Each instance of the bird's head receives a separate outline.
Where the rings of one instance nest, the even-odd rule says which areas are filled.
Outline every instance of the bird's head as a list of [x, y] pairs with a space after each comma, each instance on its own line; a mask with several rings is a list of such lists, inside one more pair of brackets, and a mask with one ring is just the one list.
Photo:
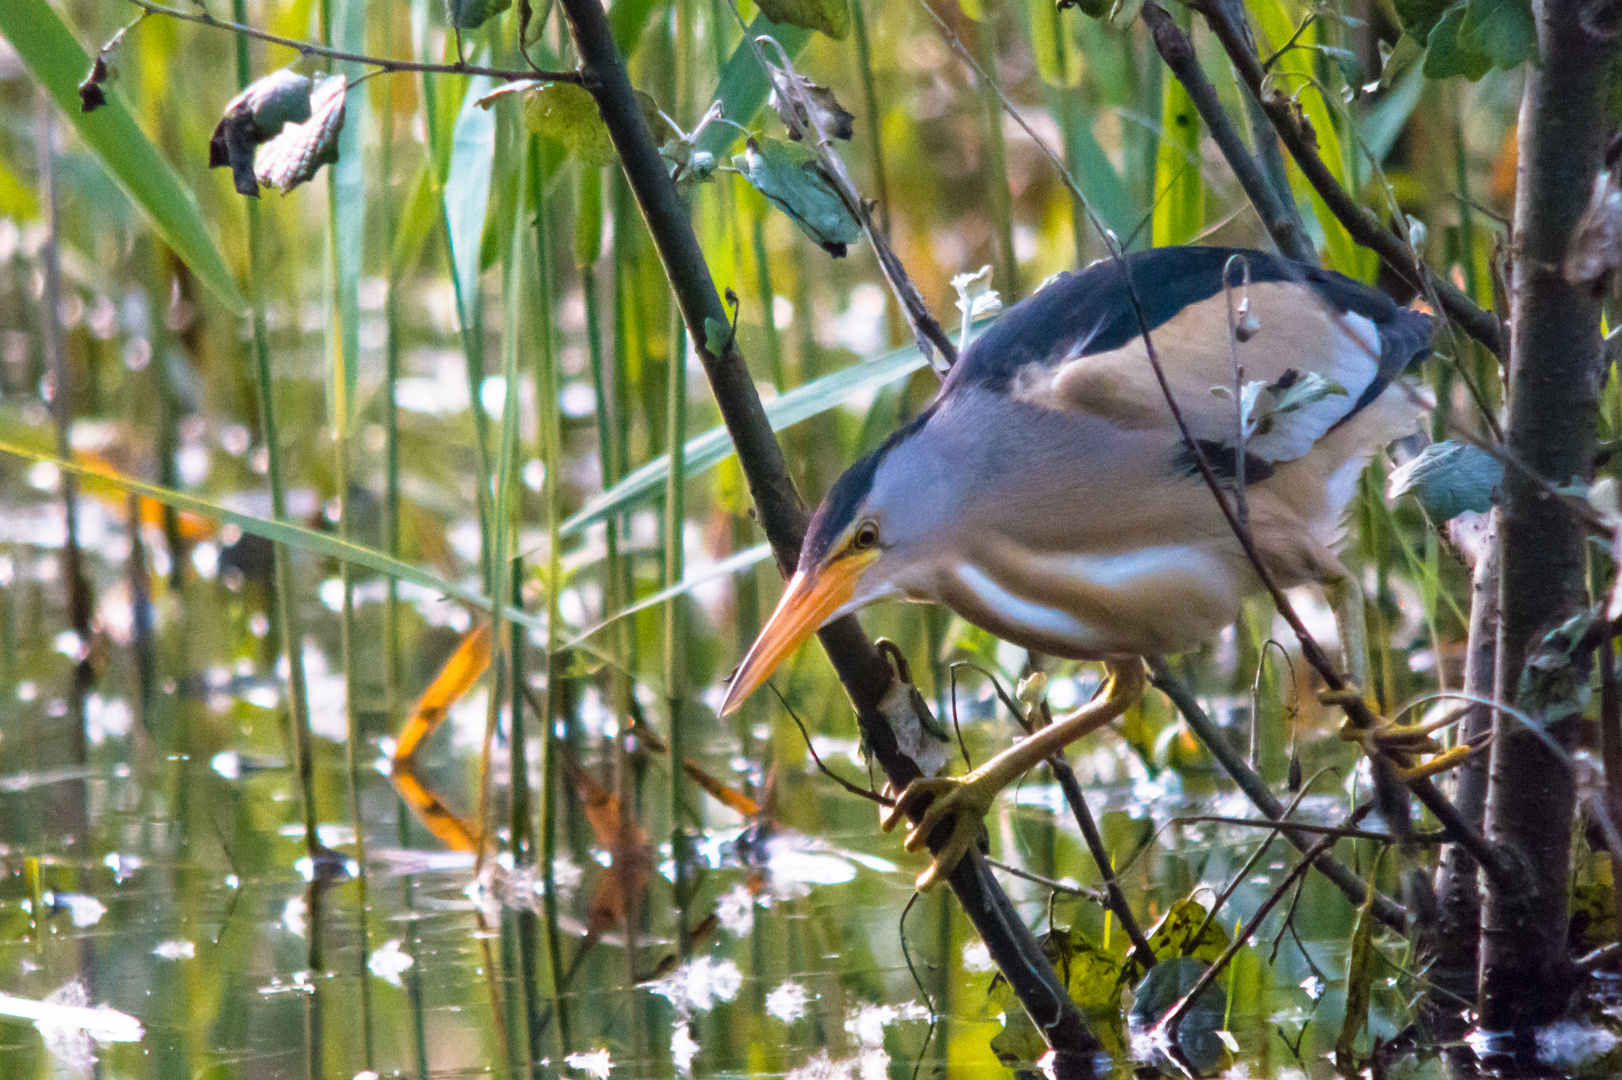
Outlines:
[[897, 591], [896, 578], [912, 565], [917, 548], [933, 531], [930, 520], [942, 506], [930, 496], [929, 454], [918, 437], [927, 414], [845, 471], [831, 488], [811, 519], [796, 569], [772, 615], [737, 670], [721, 709], [725, 716], [766, 681], [800, 644], [826, 623]]

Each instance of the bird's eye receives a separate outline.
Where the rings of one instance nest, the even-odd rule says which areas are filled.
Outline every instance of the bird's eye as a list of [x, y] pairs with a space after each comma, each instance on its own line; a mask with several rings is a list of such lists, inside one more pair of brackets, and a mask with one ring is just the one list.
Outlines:
[[861, 523], [856, 530], [852, 542], [853, 548], [859, 551], [869, 549], [877, 545], [879, 537], [877, 524], [870, 520]]

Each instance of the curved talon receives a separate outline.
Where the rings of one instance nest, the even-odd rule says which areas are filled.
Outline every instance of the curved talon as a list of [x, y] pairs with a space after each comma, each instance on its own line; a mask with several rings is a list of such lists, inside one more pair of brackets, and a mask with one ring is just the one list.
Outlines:
[[927, 892], [950, 874], [979, 838], [983, 820], [997, 791], [982, 792], [984, 781], [972, 774], [963, 778], [918, 779], [911, 782], [884, 815], [880, 825], [884, 832], [892, 831], [926, 796], [932, 799], [919, 821], [910, 828], [904, 841], [904, 849], [915, 852], [923, 848], [934, 831], [950, 815], [953, 819], [949, 838], [934, 855], [930, 865], [918, 877], [915, 884], [919, 892]]

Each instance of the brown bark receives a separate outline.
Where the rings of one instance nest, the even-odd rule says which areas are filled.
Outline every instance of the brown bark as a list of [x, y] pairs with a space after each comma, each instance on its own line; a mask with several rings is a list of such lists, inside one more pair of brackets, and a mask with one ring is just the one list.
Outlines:
[[[1560, 268], [1601, 160], [1607, 121], [1602, 99], [1604, 76], [1614, 53], [1616, 8], [1586, 0], [1547, 0], [1535, 5], [1539, 39], [1538, 58], [1527, 72], [1519, 128], [1519, 169], [1514, 225], [1507, 449], [1549, 484], [1590, 477], [1602, 365], [1599, 301], [1589, 285], [1568, 283]], [[1563, 1012], [1570, 969], [1566, 943], [1570, 831], [1575, 802], [1573, 776], [1538, 735], [1504, 712], [1495, 718], [1486, 822], [1489, 837], [1517, 860], [1524, 879], [1519, 887], [1490, 886], [1483, 909], [1478, 1009], [1483, 1030], [1523, 1034]], [[1553, 503], [1545, 485], [1519, 468], [1506, 473], [1500, 526], [1501, 606], [1496, 687], [1500, 697], [1526, 708], [1556, 741], [1570, 748], [1579, 717], [1561, 701], [1515, 701], [1524, 665], [1545, 635], [1585, 605], [1585, 527]]]

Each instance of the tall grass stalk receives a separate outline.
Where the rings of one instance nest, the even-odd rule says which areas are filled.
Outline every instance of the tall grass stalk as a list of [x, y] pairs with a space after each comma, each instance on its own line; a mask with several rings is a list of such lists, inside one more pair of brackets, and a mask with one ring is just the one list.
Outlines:
[[550, 270], [550, 244], [545, 175], [538, 136], [530, 135], [527, 146], [530, 201], [534, 219], [537, 265], [535, 302], [537, 347], [536, 395], [540, 434], [543, 444], [545, 513], [548, 533], [546, 584], [546, 712], [542, 718], [543, 774], [540, 813], [537, 830], [541, 848], [540, 863], [553, 1006], [557, 1020], [560, 1056], [569, 1052], [571, 1045], [570, 1018], [563, 995], [564, 970], [554, 867], [556, 859], [560, 778], [557, 727], [562, 701], [563, 656], [560, 647], [561, 639], [560, 587], [563, 574], [558, 527], [562, 519], [559, 486], [564, 465], [559, 415], [559, 385], [556, 343], [552, 306], [555, 293]]
[[[306, 854], [313, 859], [321, 852], [317, 832], [317, 808], [313, 774], [313, 737], [310, 726], [306, 678], [302, 657], [302, 637], [289, 551], [284, 544], [273, 545], [273, 580], [287, 676], [289, 728], [295, 763], [294, 772], [302, 813]], [[285, 522], [287, 515], [280, 440], [276, 423], [264, 301], [265, 253], [259, 201], [246, 199], [249, 263], [248, 293], [251, 310], [251, 339], [262, 436], [265, 446], [273, 518]], [[236, 62], [239, 86], [245, 87], [252, 79], [246, 38], [238, 37]], [[319, 934], [311, 933], [307, 960], [311, 970], [319, 970], [321, 953]], [[246, 18], [246, 0], [233, 0], [235, 17], [239, 20]]]
[[[360, 266], [365, 252], [348, 248], [360, 238], [349, 234], [344, 215], [359, 212], [355, 206], [342, 206], [338, 165], [327, 171], [327, 297], [329, 308], [329, 420], [333, 428], [334, 486], [338, 509], [337, 532], [341, 542], [349, 543], [352, 520], [350, 481], [353, 404], [351, 394], [359, 361], [357, 276], [345, 272], [345, 266]], [[345, 559], [339, 563], [342, 596], [340, 616], [340, 654], [345, 694], [346, 745], [345, 749], [346, 783], [355, 856], [358, 951], [356, 965], [363, 1059], [366, 1070], [373, 1070], [374, 1054], [371, 989], [367, 960], [370, 952], [365, 832], [361, 801], [360, 748], [365, 738], [357, 719], [354, 651], [355, 625], [353, 564]], [[331, 48], [333, 38], [331, 1], [321, 0], [321, 42]], [[359, 193], [364, 203], [365, 185], [362, 170]], [[363, 117], [350, 116], [348, 123], [357, 124]], [[357, 163], [345, 162], [346, 169]]]

